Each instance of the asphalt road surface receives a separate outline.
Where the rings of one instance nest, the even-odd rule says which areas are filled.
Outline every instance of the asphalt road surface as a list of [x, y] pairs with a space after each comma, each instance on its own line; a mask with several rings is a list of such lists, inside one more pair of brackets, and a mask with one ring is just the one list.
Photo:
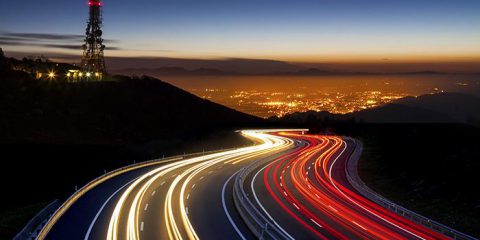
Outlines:
[[268, 131], [250, 130], [241, 133], [256, 142], [255, 146], [217, 152], [194, 157], [176, 158], [126, 170], [118, 174], [105, 177], [99, 184], [85, 190], [82, 195], [68, 200], [60, 213], [56, 214], [40, 234], [40, 239], [105, 239], [109, 240], [124, 239], [256, 239], [234, 205], [233, 192], [235, 176], [256, 161], [261, 161], [261, 165], [257, 166], [247, 176], [243, 186], [254, 205], [289, 239], [449, 239], [440, 234], [377, 205], [360, 194], [350, 185], [346, 175], [346, 163], [357, 146], [354, 140], [333, 136], [305, 135], [299, 130], [282, 130]]

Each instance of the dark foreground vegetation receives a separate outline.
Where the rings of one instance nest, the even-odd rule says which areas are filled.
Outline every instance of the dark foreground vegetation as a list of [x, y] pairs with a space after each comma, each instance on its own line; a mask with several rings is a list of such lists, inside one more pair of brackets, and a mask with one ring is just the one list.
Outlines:
[[475, 236], [480, 236], [480, 196], [478, 176], [480, 171], [480, 129], [465, 125], [443, 124], [403, 124], [401, 125], [388, 125], [366, 126], [361, 138], [364, 143], [364, 152], [359, 164], [360, 176], [370, 187], [384, 196], [416, 212], [420, 213], [448, 226]]
[[[260, 119], [197, 97], [162, 81], [148, 77], [134, 78], [118, 76], [102, 82], [76, 82], [37, 80], [29, 70], [23, 67], [11, 68], [11, 64], [33, 63], [35, 67], [36, 62], [7, 59], [0, 57], [0, 145], [1, 158], [0, 178], [3, 198], [0, 208], [0, 239], [8, 239], [14, 236], [40, 208], [56, 198], [64, 198], [73, 192], [76, 186], [80, 187], [107, 171], [139, 161], [186, 153], [242, 146], [250, 143], [234, 132], [239, 128], [245, 128], [262, 123]], [[48, 62], [48, 66], [56, 65]]]

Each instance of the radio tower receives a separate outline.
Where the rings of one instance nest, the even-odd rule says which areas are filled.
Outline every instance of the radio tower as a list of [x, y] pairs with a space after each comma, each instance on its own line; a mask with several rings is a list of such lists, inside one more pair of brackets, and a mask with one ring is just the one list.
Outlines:
[[102, 35], [103, 33], [101, 29], [102, 25], [102, 14], [101, 9], [103, 4], [102, 4], [101, 0], [89, 0], [88, 4], [89, 8], [89, 18], [87, 23], [85, 43], [83, 46], [84, 53], [83, 51], [82, 61], [81, 65], [84, 76], [87, 80], [92, 79], [101, 80], [106, 72], [105, 62], [104, 57], [104, 52], [105, 46], [103, 43]]

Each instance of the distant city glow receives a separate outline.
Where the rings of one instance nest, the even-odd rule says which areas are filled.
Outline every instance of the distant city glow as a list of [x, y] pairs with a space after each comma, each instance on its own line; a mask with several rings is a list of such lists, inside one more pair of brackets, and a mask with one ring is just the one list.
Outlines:
[[405, 97], [444, 92], [470, 92], [478, 94], [480, 90], [480, 80], [477, 75], [454, 76], [448, 75], [409, 75], [403, 76], [389, 75], [355, 76], [348, 76], [293, 77], [277, 76], [253, 77], [249, 76], [241, 77], [173, 77], [161, 78], [198, 96], [243, 112], [266, 118], [273, 116], [283, 116], [294, 112], [317, 111], [327, 111], [331, 113], [344, 114], [371, 108], [386, 104]]
[[[257, 109], [258, 115], [263, 117], [276, 116], [280, 117], [290, 113], [307, 111], [311, 110], [316, 111], [327, 111], [332, 113], [343, 114], [361, 110], [374, 107], [391, 102], [400, 98], [408, 96], [407, 94], [391, 93], [387, 93], [376, 91], [372, 91], [345, 93], [327, 93], [317, 92], [306, 95], [302, 94], [291, 94], [284, 92], [278, 92], [272, 93], [252, 90], [254, 91], [239, 91], [230, 96], [231, 101], [230, 104], [234, 105], [239, 109]], [[212, 96], [208, 99], [215, 99]]]

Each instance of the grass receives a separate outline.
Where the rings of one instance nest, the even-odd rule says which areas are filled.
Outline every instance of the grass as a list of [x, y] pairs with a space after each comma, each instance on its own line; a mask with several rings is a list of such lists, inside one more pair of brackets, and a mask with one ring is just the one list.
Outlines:
[[480, 195], [477, 189], [477, 173], [480, 169], [480, 143], [477, 139], [480, 130], [469, 126], [447, 125], [418, 126], [396, 126], [388, 131], [384, 129], [380, 131], [371, 130], [369, 134], [363, 135], [364, 151], [359, 164], [360, 176], [371, 188], [387, 198], [407, 208], [453, 228], [474, 236], [480, 236]]

